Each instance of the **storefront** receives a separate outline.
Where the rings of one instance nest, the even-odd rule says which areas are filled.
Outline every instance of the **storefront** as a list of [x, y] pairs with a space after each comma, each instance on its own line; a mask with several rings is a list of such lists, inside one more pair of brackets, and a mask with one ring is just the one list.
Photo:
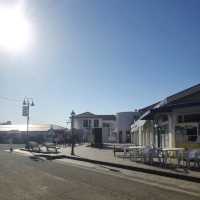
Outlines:
[[[200, 147], [200, 84], [197, 85], [173, 95], [168, 97], [161, 101], [152, 105], [147, 107], [140, 110], [142, 116], [132, 126], [132, 143], [143, 145], [150, 145], [152, 144], [158, 147], [163, 147], [161, 148], [170, 147]], [[146, 122], [142, 124], [141, 122]]]

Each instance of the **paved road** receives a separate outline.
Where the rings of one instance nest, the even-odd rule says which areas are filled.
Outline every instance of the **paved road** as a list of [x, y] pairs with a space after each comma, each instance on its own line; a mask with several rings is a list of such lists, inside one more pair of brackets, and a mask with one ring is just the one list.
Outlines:
[[[89, 165], [84, 165], [73, 163], [61, 162], [63, 161], [55, 162], [49, 161], [33, 157], [24, 156], [3, 151], [6, 147], [0, 146], [0, 199], [3, 200], [59, 200], [69, 199], [76, 200], [115, 200], [124, 200], [122, 199], [131, 200], [137, 199], [160, 200], [180, 200], [196, 200], [200, 198], [199, 194], [197, 192], [200, 185], [195, 184], [191, 190], [185, 192], [178, 187], [177, 188], [173, 187], [173, 188], [150, 184], [148, 178], [143, 177], [138, 173], [133, 176], [129, 176], [129, 173], [119, 175], [118, 171], [106, 169], [101, 166], [94, 168]], [[153, 177], [154, 181], [161, 178], [158, 176]], [[179, 182], [185, 184], [189, 187], [191, 183]]]

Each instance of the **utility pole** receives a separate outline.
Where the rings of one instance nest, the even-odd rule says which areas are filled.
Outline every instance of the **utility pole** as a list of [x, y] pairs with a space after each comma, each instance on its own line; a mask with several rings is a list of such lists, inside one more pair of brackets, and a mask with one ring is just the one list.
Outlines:
[[72, 109], [71, 116], [71, 144], [72, 142], [71, 147], [71, 155], [75, 155], [74, 151], [75, 143], [74, 138], [75, 140], [74, 135], [74, 119], [75, 113]]
[[26, 117], [27, 117], [27, 127], [26, 134], [27, 138], [26, 145], [28, 148], [28, 144], [29, 130], [29, 126], [30, 112], [29, 113], [30, 109], [30, 106], [35, 106], [35, 105], [32, 98], [29, 98], [25, 97], [23, 101], [23, 111], [22, 115]]

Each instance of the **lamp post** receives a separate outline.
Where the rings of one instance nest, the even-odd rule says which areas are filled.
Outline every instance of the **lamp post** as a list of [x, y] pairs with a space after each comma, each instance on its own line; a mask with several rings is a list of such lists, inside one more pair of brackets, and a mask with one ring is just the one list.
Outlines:
[[71, 141], [72, 144], [71, 145], [71, 155], [75, 155], [74, 150], [75, 143], [74, 138], [74, 119], [75, 113], [72, 109], [71, 116], [71, 134], [72, 132], [71, 139], [72, 143]]
[[[158, 147], [161, 147], [161, 143], [160, 132], [160, 127], [158, 121], [156, 120], [154, 124], [155, 132], [156, 130], [157, 141], [156, 142]], [[156, 138], [155, 139], [156, 141]]]
[[25, 97], [23, 101], [23, 111], [22, 115], [26, 117], [27, 117], [27, 132], [26, 130], [27, 134], [27, 142], [26, 140], [27, 144], [27, 148], [28, 146], [28, 139], [29, 125], [30, 114], [29, 109], [30, 111], [30, 106], [35, 106], [35, 105], [32, 98], [29, 98]]

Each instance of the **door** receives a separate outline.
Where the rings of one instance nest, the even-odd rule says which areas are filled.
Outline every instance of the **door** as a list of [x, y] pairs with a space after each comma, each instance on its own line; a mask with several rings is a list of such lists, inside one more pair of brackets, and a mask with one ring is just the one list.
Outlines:
[[93, 130], [94, 142], [94, 146], [97, 147], [102, 147], [102, 128], [94, 128]]

